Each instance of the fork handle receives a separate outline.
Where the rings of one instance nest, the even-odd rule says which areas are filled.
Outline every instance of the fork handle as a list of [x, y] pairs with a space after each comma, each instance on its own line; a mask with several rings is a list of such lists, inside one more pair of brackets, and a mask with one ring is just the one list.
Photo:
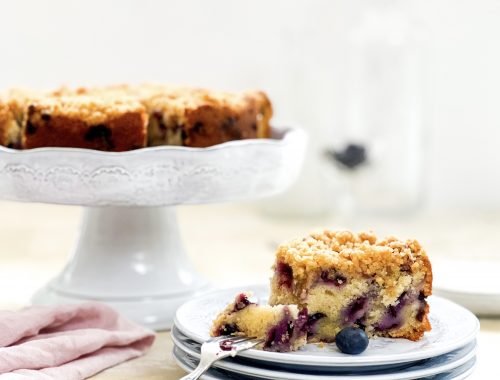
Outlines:
[[212, 363], [206, 364], [200, 363], [195, 370], [189, 374], [185, 376], [178, 380], [198, 380], [210, 367]]

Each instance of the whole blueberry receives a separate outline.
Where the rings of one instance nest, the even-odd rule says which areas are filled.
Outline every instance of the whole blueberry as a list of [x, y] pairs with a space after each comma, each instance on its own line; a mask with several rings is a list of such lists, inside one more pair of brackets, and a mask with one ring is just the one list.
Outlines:
[[350, 143], [340, 150], [332, 150], [328, 152], [331, 157], [343, 168], [354, 170], [355, 169], [362, 164], [366, 163], [368, 158], [367, 155], [367, 150], [365, 146], [360, 144]]
[[337, 346], [341, 352], [354, 355], [359, 354], [366, 350], [368, 343], [368, 338], [366, 334], [362, 329], [353, 327], [348, 327], [341, 330], [336, 336], [335, 341]]

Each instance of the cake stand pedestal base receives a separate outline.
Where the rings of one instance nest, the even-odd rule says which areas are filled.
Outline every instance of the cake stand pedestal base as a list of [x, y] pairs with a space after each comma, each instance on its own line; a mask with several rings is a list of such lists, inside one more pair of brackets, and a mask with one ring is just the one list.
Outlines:
[[187, 300], [208, 290], [210, 285], [193, 269], [186, 255], [179, 233], [175, 209], [171, 207], [87, 207], [84, 213], [80, 236], [69, 262], [59, 275], [35, 294], [32, 300], [34, 304], [54, 304], [78, 302], [93, 300], [104, 302], [115, 308], [126, 317], [156, 330], [171, 328], [177, 307]]

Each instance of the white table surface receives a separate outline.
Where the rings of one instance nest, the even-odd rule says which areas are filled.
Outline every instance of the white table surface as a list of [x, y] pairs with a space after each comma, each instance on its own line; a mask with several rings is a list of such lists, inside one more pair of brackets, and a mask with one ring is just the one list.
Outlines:
[[[179, 220], [186, 247], [197, 269], [217, 286], [237, 286], [268, 281], [276, 245], [280, 242], [322, 227], [343, 227], [356, 230], [373, 229], [379, 234], [395, 234], [403, 238], [416, 237], [427, 250], [431, 259], [466, 258], [500, 260], [500, 253], [497, 249], [497, 236], [500, 229], [500, 214], [425, 214], [404, 218], [351, 218], [331, 216], [311, 219], [266, 217], [251, 204], [237, 206], [225, 205], [179, 207]], [[15, 309], [29, 304], [30, 295], [61, 269], [76, 237], [81, 209], [76, 207], [0, 202], [0, 307], [4, 309]], [[97, 375], [94, 379], [151, 379], [174, 380], [184, 375], [171, 358], [172, 343], [167, 331], [159, 334], [153, 349], [144, 357], [116, 366]], [[498, 376], [498, 355], [500, 343], [500, 318], [481, 318], [481, 330], [479, 338], [478, 367], [470, 379], [492, 379]], [[228, 270], [236, 260], [241, 270]]]

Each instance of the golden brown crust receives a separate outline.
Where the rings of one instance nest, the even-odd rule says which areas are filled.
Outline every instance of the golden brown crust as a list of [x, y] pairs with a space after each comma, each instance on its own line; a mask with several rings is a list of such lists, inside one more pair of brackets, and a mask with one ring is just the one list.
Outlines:
[[58, 99], [46, 99], [34, 101], [29, 104], [27, 110], [27, 116], [23, 122], [22, 135], [22, 147], [28, 149], [51, 146], [56, 147], [66, 147], [83, 148], [118, 152], [136, 149], [144, 147], [146, 143], [146, 127], [148, 118], [144, 108], [140, 103], [102, 100], [69, 97]]
[[[88, 88], [82, 87], [74, 89], [63, 87], [54, 91], [45, 93], [21, 90], [12, 90], [7, 94], [9, 107], [14, 114], [19, 125], [24, 125], [22, 142], [25, 148], [52, 146], [95, 147], [91, 149], [117, 150], [109, 148], [109, 144], [98, 144], [77, 138], [75, 130], [123, 118], [124, 113], [146, 113], [148, 122], [147, 135], [147, 145], [181, 145], [193, 147], [205, 147], [237, 139], [260, 138], [270, 137], [269, 121], [272, 116], [272, 105], [264, 93], [256, 91], [237, 93], [228, 93], [195, 88], [149, 84], [139, 86], [121, 85]], [[37, 114], [28, 112], [30, 106], [44, 109], [44, 115], [49, 115], [61, 125], [59, 132], [44, 128], [46, 123], [41, 126], [44, 131], [43, 136], [34, 136], [24, 133], [28, 124], [27, 118]], [[125, 150], [146, 146], [137, 144], [137, 130], [122, 131], [134, 140], [114, 144]], [[71, 123], [62, 128], [62, 121]], [[31, 126], [39, 121], [30, 120]], [[61, 136], [69, 132], [71, 136]], [[130, 129], [130, 123], [124, 123]], [[113, 130], [114, 136], [119, 132]]]

